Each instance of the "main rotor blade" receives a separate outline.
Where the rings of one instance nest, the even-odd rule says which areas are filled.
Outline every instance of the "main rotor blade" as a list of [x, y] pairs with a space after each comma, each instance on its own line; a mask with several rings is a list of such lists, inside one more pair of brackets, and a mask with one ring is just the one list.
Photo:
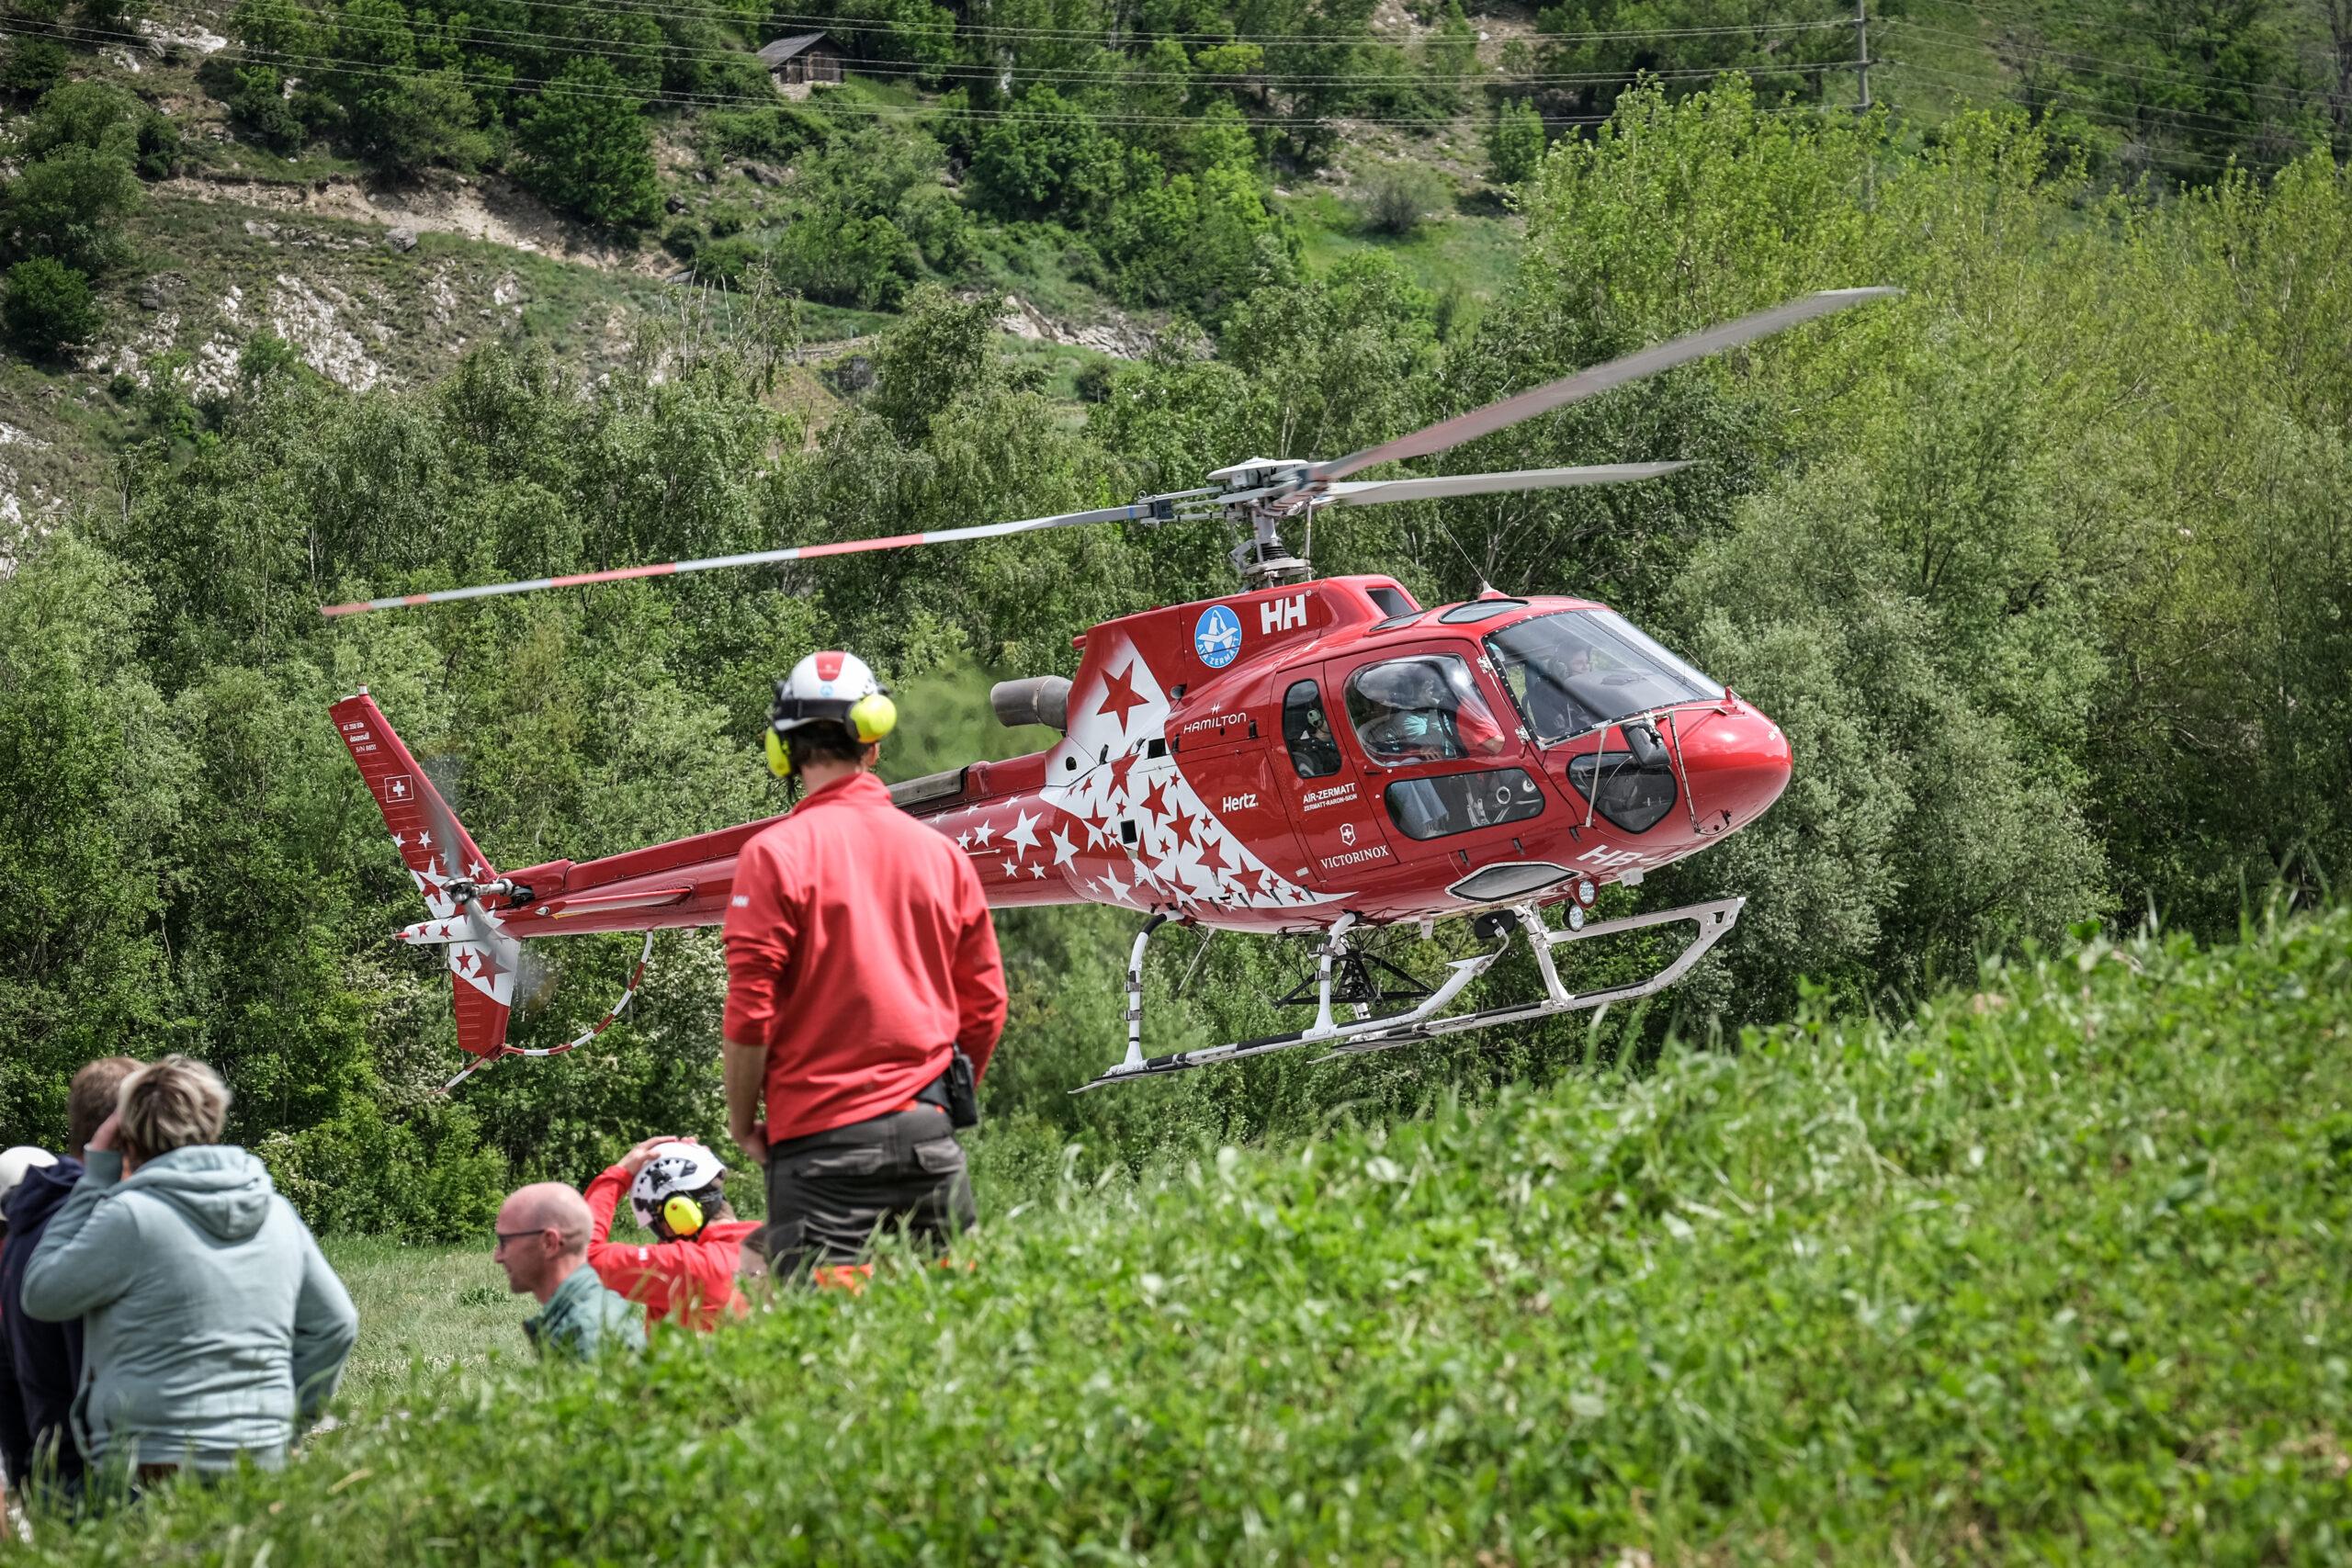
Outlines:
[[1381, 463], [1430, 456], [1612, 388], [1775, 333], [1812, 319], [1875, 299], [1901, 295], [1900, 288], [1874, 287], [1820, 292], [1587, 369], [1313, 468], [1315, 480], [1335, 480]]
[[865, 539], [852, 540], [446, 590], [322, 606], [322, 615], [332, 617], [386, 609], [515, 594], [544, 589], [571, 587], [707, 570], [994, 537], [1097, 523], [1161, 519], [1166, 516], [1154, 504], [1205, 492], [1190, 491], [1176, 497], [1155, 497], [1126, 505], [1014, 521]]
[[1321, 494], [1340, 503], [1360, 504], [1638, 481], [1670, 474], [1693, 465], [1689, 460], [1655, 463], [1607, 465], [1505, 471], [1482, 474], [1336, 483], [1325, 487]]

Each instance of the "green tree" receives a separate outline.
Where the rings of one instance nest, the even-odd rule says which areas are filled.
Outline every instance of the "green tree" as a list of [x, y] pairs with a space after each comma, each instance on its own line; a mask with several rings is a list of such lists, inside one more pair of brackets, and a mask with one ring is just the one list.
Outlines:
[[1659, 0], [1559, 0], [1538, 12], [1541, 73], [1559, 81], [1544, 107], [1548, 114], [1608, 114], [1644, 73], [1656, 73], [1669, 96], [1705, 91], [1713, 72], [1742, 72], [1767, 102], [1791, 96], [1807, 103], [1843, 98], [1853, 89], [1853, 53], [1852, 6], [1835, 0], [1736, 0], [1730, 4], [1687, 8]]
[[19, 33], [8, 41], [6, 63], [0, 63], [0, 85], [18, 94], [32, 95], [48, 92], [65, 77], [70, 57], [63, 45], [57, 39], [34, 33]]
[[1498, 185], [1517, 185], [1534, 175], [1548, 144], [1542, 117], [1530, 100], [1515, 97], [1498, 107], [1487, 135], [1488, 176]]
[[48, 256], [38, 256], [9, 267], [6, 276], [5, 301], [0, 299], [0, 317], [11, 341], [27, 355], [45, 358], [89, 340], [104, 322], [102, 314], [95, 304], [87, 278], [78, 271]]
[[1466, 102], [1478, 72], [1477, 34], [1458, 0], [1447, 0], [1437, 28], [1422, 46], [1419, 66], [1422, 78], [1421, 96], [1426, 112], [1434, 117], [1458, 113]]
[[170, 844], [192, 769], [173, 737], [166, 708], [136, 653], [136, 628], [148, 603], [136, 574], [105, 552], [67, 534], [40, 544], [0, 589], [0, 941], [13, 958], [10, 983], [0, 990], [0, 1117], [17, 1130], [62, 1128], [64, 1082], [81, 1063], [101, 1054], [165, 1043], [175, 1015], [158, 924], [174, 861]]
[[614, 69], [600, 58], [583, 56], [568, 62], [559, 79], [524, 110], [518, 136], [523, 180], [553, 205], [606, 227], [651, 224], [660, 211], [660, 191], [652, 156], [650, 130]]
[[1103, 135], [1083, 107], [1042, 85], [1024, 93], [1004, 118], [992, 121], [978, 141], [970, 175], [976, 199], [988, 209], [1009, 218], [1056, 218], [1075, 226], [1111, 197], [1123, 183], [1116, 144]]
[[2, 195], [8, 252], [21, 257], [47, 255], [85, 272], [97, 274], [121, 263], [130, 253], [122, 224], [141, 204], [141, 191], [129, 152], [68, 143], [30, 163]]
[[22, 134], [21, 147], [26, 154], [38, 158], [66, 146], [130, 153], [136, 143], [141, 106], [130, 95], [106, 82], [89, 81], [62, 84], [42, 96]]

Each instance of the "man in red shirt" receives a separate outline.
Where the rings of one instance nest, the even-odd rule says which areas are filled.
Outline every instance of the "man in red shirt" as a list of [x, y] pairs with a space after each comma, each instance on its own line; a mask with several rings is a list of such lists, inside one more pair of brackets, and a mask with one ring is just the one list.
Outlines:
[[974, 1200], [947, 1107], [949, 1065], [959, 1048], [978, 1077], [1003, 1029], [1007, 999], [993, 929], [978, 877], [956, 844], [899, 810], [872, 770], [896, 711], [868, 669], [852, 655], [828, 651], [805, 658], [778, 686], [766, 743], [771, 767], [806, 790], [793, 812], [746, 843], [738, 860], [725, 936], [729, 977], [723, 1054], [730, 1136], [765, 1168], [769, 1213], [763, 1250], [776, 1277], [855, 1265], [878, 1230], [898, 1225], [933, 1246], [977, 1221]]
[[[695, 1142], [656, 1136], [643, 1140], [590, 1183], [583, 1195], [592, 1217], [587, 1260], [606, 1289], [645, 1307], [648, 1325], [672, 1318], [697, 1330], [709, 1330], [724, 1314], [746, 1310], [735, 1286], [743, 1242], [760, 1226], [736, 1219], [720, 1189], [725, 1171], [712, 1153]], [[608, 1239], [623, 1191], [630, 1193], [635, 1216], [656, 1238], [651, 1244], [615, 1244]]]

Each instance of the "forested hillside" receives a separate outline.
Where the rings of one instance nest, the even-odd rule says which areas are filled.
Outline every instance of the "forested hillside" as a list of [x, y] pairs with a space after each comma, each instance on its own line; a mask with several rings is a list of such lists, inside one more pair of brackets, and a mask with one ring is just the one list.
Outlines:
[[[649, 1125], [714, 1128], [718, 952], [707, 935], [663, 936], [639, 1007], [588, 1053], [501, 1068], [449, 1100], [432, 1092], [455, 1064], [445, 978], [385, 935], [414, 917], [412, 891], [322, 712], [332, 696], [368, 683], [500, 862], [597, 854], [779, 808], [752, 742], [771, 677], [812, 645], [857, 647], [897, 685], [909, 721], [893, 775], [1035, 743], [988, 722], [976, 671], [1068, 672], [1070, 637], [1102, 616], [1226, 588], [1224, 529], [1102, 530], [326, 623], [315, 605], [365, 593], [934, 527], [1122, 501], [1254, 451], [1331, 454], [1641, 344], [1815, 288], [1898, 283], [1906, 298], [1521, 426], [1454, 456], [1465, 468], [1688, 457], [1698, 465], [1656, 485], [1393, 507], [1317, 527], [1319, 567], [1394, 570], [1428, 602], [1498, 586], [1604, 598], [1780, 719], [1795, 748], [1795, 784], [1762, 823], [1642, 890], [1660, 905], [1742, 892], [1750, 909], [1719, 955], [1647, 1012], [1322, 1068], [1288, 1061], [1073, 1100], [1064, 1092], [1116, 1055], [1127, 918], [1094, 909], [1005, 917], [1015, 1021], [989, 1087], [991, 1162], [1139, 1160], [1169, 1137], [1246, 1138], [1516, 1078], [1781, 1017], [1813, 986], [1883, 1008], [2079, 921], [2232, 931], [2250, 903], [2323, 899], [2352, 855], [2352, 534], [2341, 500], [2352, 484], [2352, 191], [2326, 152], [2185, 189], [2123, 187], [2072, 138], [2018, 109], [1956, 113], [1928, 136], [1890, 115], [1794, 113], [1732, 77], [1699, 93], [1656, 86], [1616, 98], [1609, 122], [1555, 142], [1516, 187], [1524, 247], [1489, 303], [1460, 311], [1376, 248], [1320, 261], [1259, 244], [1141, 359], [1112, 366], [1076, 406], [998, 334], [999, 301], [912, 279], [856, 384], [818, 415], [781, 401], [797, 335], [789, 294], [700, 295], [593, 373], [533, 339], [471, 345], [446, 377], [355, 393], [262, 346], [177, 435], [134, 444], [0, 587], [0, 1128], [9, 1139], [54, 1137], [66, 1070], [98, 1051], [184, 1049], [221, 1065], [238, 1091], [236, 1125], [322, 1227], [472, 1235], [510, 1172], [585, 1173]], [[1264, 1032], [1294, 958], [1227, 937], [1199, 957], [1180, 939], [1154, 955], [1155, 1050]], [[563, 1040], [611, 1001], [634, 944], [593, 938], [553, 946], [561, 983], [517, 1039]], [[1385, 952], [1419, 966], [1468, 938], [1442, 929], [1427, 947], [1392, 932]]]
[[[1112, 367], [1184, 322], [1216, 329], [1270, 270], [1296, 277], [1367, 249], [1391, 254], [1437, 297], [1441, 329], [1473, 321], [1507, 273], [1522, 229], [1512, 199], [1551, 142], [1586, 140], [1639, 79], [1677, 98], [1736, 70], [1776, 115], [1891, 106], [1908, 146], [1973, 106], [2018, 105], [2099, 188], [2209, 186], [2236, 167], [2268, 175], [2312, 148], [2352, 149], [2352, 12], [2339, 0], [1898, 0], [1879, 11], [1834, 0], [1702, 6], [1646, 1], [1159, 0], [1135, 7], [1074, 0], [947, 6], [922, 0], [808, 0], [796, 12], [742, 0], [483, 0], [459, 8], [366, 0], [16, 0], [0, 19], [0, 88], [11, 155], [0, 176], [0, 327], [16, 355], [0, 371], [0, 555], [111, 481], [111, 453], [130, 443], [183, 450], [212, 432], [254, 365], [288, 357], [348, 388], [430, 382], [479, 343], [525, 340], [592, 376], [616, 366], [647, 321], [673, 315], [684, 291], [780, 289], [797, 298], [802, 345], [839, 344], [847, 367], [828, 377], [796, 363], [768, 400], [820, 421], [861, 380], [867, 336], [922, 283], [1014, 299], [1002, 319], [1064, 398], [1097, 396]], [[784, 95], [753, 51], [817, 29], [844, 62], [846, 81]]]

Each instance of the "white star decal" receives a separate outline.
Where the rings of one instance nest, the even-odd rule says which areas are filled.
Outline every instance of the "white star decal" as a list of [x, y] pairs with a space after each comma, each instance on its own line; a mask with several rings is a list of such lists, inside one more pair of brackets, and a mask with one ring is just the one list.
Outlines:
[[992, 822], [983, 820], [974, 836], [974, 841], [977, 846], [984, 849], [989, 847], [991, 836], [994, 831]]
[[1007, 843], [1022, 846], [1024, 852], [1038, 848], [1038, 840], [1034, 830], [1037, 818], [1024, 810], [1020, 813], [1014, 828], [1006, 835]]
[[1069, 863], [1073, 860], [1077, 847], [1058, 827], [1053, 832], [1051, 836], [1055, 849], [1053, 863], [1057, 867]]
[[960, 849], [969, 850], [972, 835], [969, 830], [957, 834], [956, 841]]
[[429, 849], [432, 845], [432, 837], [429, 831], [420, 832], [418, 842], [421, 847]]
[[1003, 874], [1009, 878], [1016, 876], [1019, 871], [1019, 865], [1016, 860], [1008, 859], [1001, 863]]
[[1123, 901], [1126, 898], [1128, 890], [1125, 885], [1113, 873], [1106, 873], [1102, 879], [1102, 886], [1114, 901]]
[[391, 836], [396, 848], [403, 846], [406, 842], [406, 839], [403, 833], [396, 831]]
[[1032, 864], [1029, 868], [1033, 879], [1044, 879], [1046, 874], [1045, 866], [1042, 863]]

